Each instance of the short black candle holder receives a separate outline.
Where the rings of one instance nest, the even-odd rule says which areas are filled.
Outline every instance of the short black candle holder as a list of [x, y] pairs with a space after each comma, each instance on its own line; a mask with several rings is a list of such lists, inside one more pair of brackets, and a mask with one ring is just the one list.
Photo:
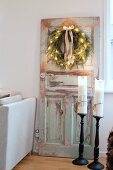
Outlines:
[[98, 161], [99, 157], [99, 122], [102, 117], [97, 116], [93, 116], [96, 120], [96, 129], [95, 140], [94, 155], [94, 161], [88, 165], [88, 168], [94, 170], [99, 170], [104, 169], [104, 165], [102, 164]]
[[79, 157], [72, 161], [73, 164], [76, 165], [87, 165], [88, 163], [88, 161], [84, 158], [83, 158], [84, 144], [84, 118], [86, 114], [78, 114], [81, 118], [81, 126], [80, 137], [79, 150]]

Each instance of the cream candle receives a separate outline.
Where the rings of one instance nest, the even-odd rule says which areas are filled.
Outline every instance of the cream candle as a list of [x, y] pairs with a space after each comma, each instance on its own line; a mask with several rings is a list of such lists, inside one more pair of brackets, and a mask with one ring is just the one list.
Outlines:
[[104, 98], [104, 81], [103, 80], [99, 80], [95, 79], [95, 83], [94, 98], [94, 104], [93, 115], [96, 116], [103, 117], [103, 112]]
[[87, 76], [78, 76], [78, 113], [85, 114], [87, 114]]

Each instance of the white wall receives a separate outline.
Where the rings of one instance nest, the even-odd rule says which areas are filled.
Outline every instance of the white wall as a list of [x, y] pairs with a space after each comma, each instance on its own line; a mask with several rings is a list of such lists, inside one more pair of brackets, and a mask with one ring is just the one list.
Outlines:
[[111, 10], [110, 8], [111, 14], [111, 24], [113, 24], [113, 10], [112, 9], [113, 5], [113, 1], [111, 0], [110, 1], [110, 6]]
[[[0, 87], [8, 89], [12, 89], [14, 90], [21, 91], [25, 97], [31, 96], [35, 96], [39, 97], [39, 80], [40, 50], [40, 18], [65, 17], [88, 16], [101, 16], [101, 27], [103, 32], [103, 8], [104, 10], [103, 0], [61, 0], [0, 0]], [[100, 150], [105, 152], [106, 146], [106, 140], [109, 130], [112, 126], [112, 122], [108, 122], [112, 114], [112, 107], [113, 96], [109, 95], [105, 95], [105, 118], [101, 120], [102, 123], [100, 133], [101, 142], [100, 143]]]
[[39, 95], [39, 75], [40, 53], [40, 18], [57, 17], [68, 17], [73, 16], [71, 17], [80, 16], [99, 16], [99, 15], [103, 16], [103, 1], [101, 0], [100, 1], [96, 0], [95, 1], [91, 0], [84, 0], [86, 1], [80, 0], [41, 0], [0, 0], [0, 58], [0, 86], [4, 88], [12, 89], [20, 91], [26, 96]]

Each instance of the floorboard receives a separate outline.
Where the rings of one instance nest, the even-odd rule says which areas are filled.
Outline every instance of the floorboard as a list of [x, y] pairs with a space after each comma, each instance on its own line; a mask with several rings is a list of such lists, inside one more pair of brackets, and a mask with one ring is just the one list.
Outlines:
[[[38, 156], [30, 155], [32, 156], [27, 156], [12, 170], [80, 170], [80, 169], [84, 170], [88, 170], [87, 166], [81, 166], [73, 165], [72, 162], [73, 159], [67, 158], [62, 158], [50, 157], [46, 157]], [[106, 158], [101, 158], [99, 161], [105, 165], [106, 165]], [[89, 162], [91, 162], [90, 160]], [[104, 169], [106, 169], [105, 167]]]

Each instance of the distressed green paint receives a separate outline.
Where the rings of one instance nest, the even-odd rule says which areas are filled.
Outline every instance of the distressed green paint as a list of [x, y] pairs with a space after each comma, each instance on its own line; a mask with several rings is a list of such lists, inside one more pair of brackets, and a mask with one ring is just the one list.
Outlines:
[[49, 143], [64, 143], [64, 123], [65, 115], [63, 107], [64, 106], [63, 103], [62, 98], [57, 96], [58, 97], [52, 96], [48, 96], [47, 99], [47, 104], [46, 121], [46, 142]]
[[[55, 96], [53, 92], [53, 95], [48, 96], [47, 94], [41, 101], [41, 105], [44, 106], [44, 105], [47, 107], [41, 107], [42, 111], [41, 113], [40, 124], [40, 135], [39, 150], [39, 154], [42, 155], [54, 156], [67, 157], [77, 157], [78, 153], [78, 147], [80, 131], [80, 121], [79, 117], [74, 110], [75, 99], [78, 97], [69, 95], [65, 96]], [[86, 116], [90, 117], [90, 119], [88, 118], [85, 119], [85, 124], [84, 128], [85, 132], [85, 140], [87, 137], [88, 134], [90, 139], [86, 140], [85, 141], [85, 154], [87, 158], [93, 158], [93, 148], [94, 136], [93, 123], [91, 114]], [[87, 112], [91, 112], [92, 105], [90, 101], [92, 99], [89, 99], [89, 102], [88, 109], [91, 109]], [[62, 111], [64, 112], [62, 114], [61, 110]], [[90, 120], [89, 122], [86, 120]], [[87, 129], [89, 129], [88, 133]]]
[[[47, 61], [47, 57], [46, 53], [47, 49], [47, 45], [48, 31], [53, 27], [58, 26], [62, 24], [66, 21], [67, 23], [76, 24], [76, 23], [82, 25], [85, 30], [87, 30], [90, 36], [94, 41], [95, 46], [94, 51], [98, 54], [96, 47], [99, 43], [96, 38], [99, 34], [95, 32], [95, 29], [98, 33], [99, 29], [99, 19], [100, 18], [96, 17], [85, 18], [57, 19], [48, 19], [42, 20], [41, 25], [41, 58], [40, 81], [40, 103], [39, 126], [39, 140], [35, 141], [36, 148], [38, 148], [38, 154], [41, 155], [47, 156], [70, 157], [74, 158], [78, 156], [78, 151], [80, 131], [80, 117], [76, 114], [77, 91], [77, 76], [88, 75], [88, 97], [89, 95], [88, 104], [88, 113], [84, 120], [84, 156], [88, 159], [93, 158], [93, 150], [94, 140], [95, 132], [94, 134], [95, 127], [92, 116], [92, 92], [94, 77], [98, 76], [96, 67], [94, 72], [93, 70], [93, 53], [91, 58], [90, 58], [84, 67], [80, 68], [75, 68], [72, 70], [61, 70], [52, 63]], [[99, 44], [98, 47], [99, 49]]]
[[[92, 116], [91, 110], [92, 112], [92, 97], [89, 97], [88, 100], [88, 110], [87, 108], [88, 112], [87, 114], [84, 118], [84, 143], [87, 143], [85, 144], [89, 145], [91, 144], [91, 140], [92, 134], [91, 136], [92, 132], [91, 130], [92, 122], [92, 118], [91, 114]], [[73, 140], [74, 144], [78, 142], [79, 144], [80, 134], [80, 116], [77, 116], [76, 109], [73, 109], [74, 113], [73, 111]], [[73, 98], [74, 105], [76, 106], [77, 101], [77, 97], [75, 98]]]

